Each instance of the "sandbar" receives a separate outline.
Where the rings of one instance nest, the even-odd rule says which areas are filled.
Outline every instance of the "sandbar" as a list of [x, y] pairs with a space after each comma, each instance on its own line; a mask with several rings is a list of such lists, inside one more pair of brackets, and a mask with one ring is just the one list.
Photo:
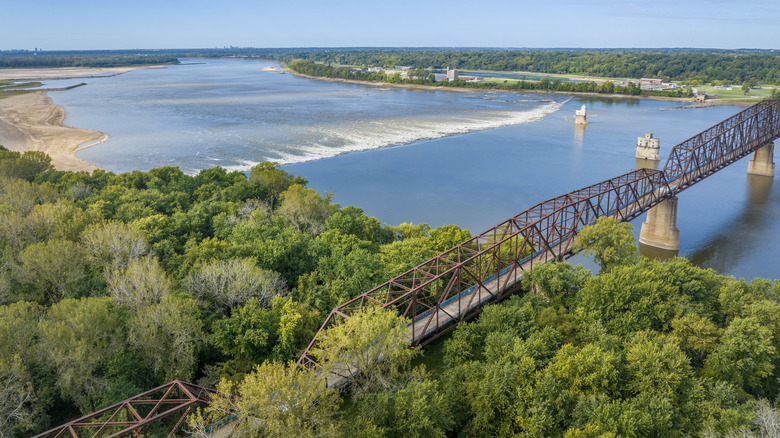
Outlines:
[[50, 97], [43, 90], [31, 93], [18, 95], [0, 99], [0, 144], [10, 150], [21, 152], [30, 150], [46, 152], [52, 159], [52, 163], [57, 170], [72, 171], [86, 171], [91, 172], [99, 167], [75, 157], [75, 152], [84, 143], [104, 140], [108, 137], [100, 132], [63, 125], [65, 111], [61, 106], [53, 105]]
[[155, 65], [150, 66], [134, 66], [103, 68], [77, 67], [41, 68], [6, 68], [0, 69], [0, 80], [4, 79], [21, 80], [54, 79], [62, 79], [112, 76], [140, 69], [161, 68], [166, 66]]
[[[107, 140], [108, 136], [101, 132], [78, 128], [64, 125], [65, 111], [61, 106], [53, 105], [50, 97], [43, 90], [4, 98], [0, 94], [0, 144], [10, 150], [21, 152], [31, 150], [42, 151], [51, 156], [53, 165], [57, 170], [70, 171], [85, 171], [90, 172], [100, 167], [75, 157], [75, 153], [80, 149], [98, 144]], [[48, 68], [0, 69], [0, 79], [25, 80], [48, 79], [61, 79], [111, 76], [135, 70], [149, 68], [161, 68], [165, 66], [130, 66], [111, 68]]]

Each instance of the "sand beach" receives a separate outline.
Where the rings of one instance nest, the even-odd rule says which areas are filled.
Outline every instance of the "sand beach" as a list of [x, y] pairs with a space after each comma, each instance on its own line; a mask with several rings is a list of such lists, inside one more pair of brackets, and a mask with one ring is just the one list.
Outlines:
[[[0, 93], [0, 144], [10, 150], [21, 152], [29, 150], [43, 151], [51, 156], [54, 167], [59, 170], [74, 171], [84, 170], [90, 172], [99, 167], [77, 158], [75, 154], [80, 148], [92, 146], [107, 140], [108, 136], [101, 132], [72, 127], [64, 125], [65, 111], [61, 106], [53, 105], [50, 97], [43, 90], [4, 97]], [[94, 68], [45, 68], [23, 69], [0, 69], [0, 80], [7, 79], [19, 81], [49, 79], [63, 79], [111, 76], [143, 68], [160, 68], [143, 66], [141, 67]]]

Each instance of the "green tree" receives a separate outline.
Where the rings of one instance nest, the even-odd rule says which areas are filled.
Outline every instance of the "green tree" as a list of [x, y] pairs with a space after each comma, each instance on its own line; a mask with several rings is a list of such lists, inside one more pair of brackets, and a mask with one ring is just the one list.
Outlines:
[[214, 322], [210, 342], [222, 351], [225, 355], [245, 361], [260, 362], [269, 356], [273, 347], [273, 336], [275, 332], [275, 327], [273, 315], [269, 310], [264, 308], [257, 299], [251, 297], [246, 304], [235, 309], [230, 316]]
[[[230, 416], [235, 416], [232, 434], [236, 436], [294, 438], [337, 437], [336, 415], [340, 402], [339, 392], [326, 386], [319, 375], [308, 371], [292, 363], [285, 365], [280, 363], [266, 362], [258, 366], [237, 385], [223, 379], [218, 386], [217, 392], [209, 406], [204, 410], [216, 420]], [[202, 429], [206, 424], [201, 415], [189, 421], [192, 429]]]
[[139, 230], [132, 226], [118, 221], [109, 221], [91, 225], [84, 229], [81, 235], [81, 242], [89, 261], [102, 267], [106, 270], [119, 269], [126, 269], [131, 260], [150, 254], [144, 235]]
[[558, 380], [564, 382], [564, 387], [576, 394], [591, 394], [602, 393], [612, 396], [618, 395], [622, 382], [621, 375], [622, 359], [618, 353], [602, 349], [599, 345], [588, 344], [580, 348], [567, 344], [560, 349], [548, 367], [548, 372]]
[[286, 297], [276, 297], [273, 301], [270, 309], [263, 308], [255, 298], [251, 298], [245, 305], [236, 308], [228, 317], [215, 321], [212, 326], [210, 342], [233, 360], [232, 366], [248, 372], [246, 365], [270, 359], [281, 361], [292, 359], [311, 339], [317, 328], [318, 320], [316, 313], [301, 303], [296, 302]]
[[433, 229], [429, 231], [430, 241], [430, 246], [432, 250], [440, 253], [450, 249], [467, 240], [472, 237], [470, 232], [455, 225], [445, 225]]
[[601, 217], [592, 225], [584, 227], [577, 235], [574, 245], [575, 249], [583, 249], [585, 255], [593, 255], [595, 260], [599, 264], [602, 271], [608, 271], [612, 266], [636, 263], [638, 257], [636, 244], [631, 225], [627, 223], [621, 223], [610, 217]]
[[160, 266], [156, 258], [149, 256], [129, 260], [126, 269], [114, 269], [109, 276], [108, 289], [109, 293], [117, 303], [124, 305], [136, 312], [139, 312], [146, 307], [161, 302], [163, 298], [171, 293], [171, 285], [164, 270]]
[[46, 317], [40, 324], [40, 349], [44, 352], [46, 363], [54, 369], [56, 376], [56, 385], [63, 397], [73, 400], [83, 413], [94, 411], [101, 393], [111, 386], [111, 381], [105, 374], [105, 367], [108, 360], [118, 355], [124, 343], [125, 335], [125, 315], [112, 305], [111, 297], [97, 298], [65, 299], [53, 305], [48, 311]]
[[8, 156], [4, 159], [0, 155], [0, 176], [14, 177], [31, 181], [38, 175], [44, 172], [52, 170], [51, 159], [46, 153], [39, 151], [25, 151], [24, 153], [12, 158]]
[[0, 306], [0, 436], [15, 436], [12, 429], [30, 427], [44, 421], [49, 388], [41, 387], [41, 383], [35, 377], [36, 369], [40, 366], [41, 360], [38, 347], [39, 337], [38, 325], [43, 312], [43, 308], [34, 303], [21, 301], [5, 306]]
[[668, 331], [672, 320], [682, 314], [685, 300], [680, 294], [662, 264], [646, 261], [637, 265], [617, 266], [593, 279], [585, 285], [578, 297], [579, 306], [578, 315], [590, 324], [599, 320], [610, 333], [620, 336], [626, 336], [631, 333], [647, 329]]
[[79, 245], [71, 241], [59, 239], [52, 239], [47, 241], [28, 246], [17, 256], [17, 262], [11, 265], [15, 278], [21, 283], [31, 285], [31, 290], [29, 298], [43, 304], [54, 303], [65, 297], [71, 297], [78, 296], [78, 291], [86, 274], [83, 251]]
[[38, 414], [33, 407], [35, 399], [31, 382], [25, 371], [21, 360], [18, 356], [0, 357], [0, 438], [13, 437], [19, 432], [33, 428]]
[[295, 178], [284, 171], [278, 168], [278, 163], [272, 162], [261, 162], [250, 169], [249, 182], [256, 183], [267, 190], [268, 195], [271, 205], [274, 205], [280, 194], [286, 190], [295, 183], [305, 185], [306, 181], [299, 177]]
[[546, 263], [536, 266], [527, 276], [528, 280], [538, 293], [545, 294], [553, 303], [560, 304], [567, 304], [572, 301], [577, 293], [587, 282], [591, 277], [590, 272], [583, 269], [581, 265], [574, 267], [567, 263]]
[[205, 340], [197, 304], [193, 299], [166, 294], [159, 303], [150, 305], [141, 310], [128, 321], [129, 331], [128, 342], [141, 352], [160, 381], [181, 380], [190, 381], [196, 370], [198, 350]]
[[[8, 213], [13, 212], [18, 214], [23, 217], [29, 214], [36, 204], [47, 203], [55, 202], [59, 195], [52, 187], [33, 184], [26, 181], [15, 178], [0, 177], [0, 213]], [[4, 227], [0, 228], [1, 235], [5, 235]]]
[[377, 245], [368, 241], [362, 240], [352, 234], [343, 234], [337, 230], [328, 230], [315, 238], [311, 251], [316, 257], [316, 266], [314, 271], [299, 277], [298, 286], [294, 292], [296, 299], [308, 303], [325, 313], [337, 305], [371, 288], [384, 279], [384, 266], [377, 251]]
[[445, 438], [447, 432], [454, 423], [452, 412], [447, 399], [439, 389], [436, 380], [412, 380], [404, 387], [398, 390], [381, 391], [368, 394], [358, 400], [358, 410], [363, 418], [371, 418], [375, 424], [383, 430], [385, 436], [400, 436], [418, 438], [438, 437]]
[[410, 237], [402, 240], [398, 240], [387, 245], [383, 245], [380, 249], [380, 254], [382, 261], [386, 268], [386, 277], [394, 277], [434, 257], [438, 253], [429, 247], [429, 241], [427, 237]]
[[355, 236], [362, 240], [369, 241], [374, 241], [379, 240], [379, 243], [387, 243], [386, 237], [382, 236], [380, 223], [376, 218], [370, 217], [364, 214], [362, 209], [351, 206], [347, 206], [333, 212], [328, 218], [325, 223], [327, 230], [337, 230], [344, 234], [350, 234]]
[[226, 315], [233, 309], [248, 302], [252, 298], [257, 299], [261, 307], [270, 308], [272, 299], [276, 296], [284, 295], [286, 291], [286, 283], [279, 273], [257, 267], [252, 259], [244, 258], [242, 259], [219, 260], [213, 261], [190, 273], [186, 282], [187, 287], [191, 295], [198, 300], [202, 308], [220, 315]]
[[732, 382], [750, 393], [758, 395], [765, 395], [766, 390], [773, 387], [771, 381], [774, 375], [775, 365], [780, 357], [777, 350], [772, 344], [772, 333], [770, 328], [763, 326], [757, 318], [753, 317], [735, 318], [724, 331], [720, 343], [705, 362], [705, 373], [714, 378]]
[[284, 217], [298, 230], [308, 232], [314, 235], [321, 233], [325, 228], [325, 222], [331, 213], [331, 208], [329, 203], [332, 195], [328, 194], [324, 198], [315, 191], [307, 188], [299, 184], [294, 184], [285, 191], [280, 194], [281, 204], [277, 211], [278, 214]]
[[399, 378], [409, 367], [412, 359], [419, 354], [419, 350], [409, 348], [411, 341], [408, 320], [398, 315], [393, 310], [378, 308], [367, 308], [351, 314], [349, 318], [319, 334], [317, 343], [312, 353], [323, 368], [323, 373], [331, 384], [342, 381], [346, 384], [362, 391], [367, 391], [371, 389], [393, 387]]

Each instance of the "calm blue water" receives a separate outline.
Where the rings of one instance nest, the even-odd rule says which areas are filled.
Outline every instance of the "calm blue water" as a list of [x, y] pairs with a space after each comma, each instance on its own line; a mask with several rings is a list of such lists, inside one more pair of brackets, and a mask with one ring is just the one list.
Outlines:
[[[542, 94], [424, 91], [317, 81], [260, 70], [274, 63], [238, 60], [208, 60], [201, 64], [137, 71], [110, 78], [87, 79], [88, 86], [64, 92], [51, 92], [52, 99], [66, 108], [68, 124], [108, 132], [110, 141], [83, 151], [78, 156], [115, 172], [176, 164], [191, 173], [217, 164], [233, 169], [247, 169], [254, 163], [268, 159], [282, 162], [286, 171], [305, 176], [314, 190], [335, 192], [335, 201], [345, 205], [356, 205], [388, 224], [427, 222], [433, 226], [454, 223], [478, 233], [545, 199], [610, 178], [637, 167], [634, 146], [638, 137], [649, 131], [661, 140], [662, 164], [671, 147], [741, 110], [735, 107], [666, 110], [681, 104], [674, 102], [625, 99], [598, 99]], [[746, 158], [680, 194], [677, 223], [681, 234], [681, 256], [736, 277], [780, 277], [780, 271], [773, 260], [780, 245], [780, 191], [770, 178], [748, 177]], [[573, 111], [587, 104], [590, 124], [582, 129], [573, 126]], [[637, 233], [644, 216], [633, 222]]]

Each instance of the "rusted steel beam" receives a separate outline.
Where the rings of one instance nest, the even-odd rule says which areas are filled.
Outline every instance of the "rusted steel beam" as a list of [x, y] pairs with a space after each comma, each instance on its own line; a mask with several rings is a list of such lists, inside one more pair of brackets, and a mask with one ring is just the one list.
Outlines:
[[[411, 344], [416, 345], [426, 341], [432, 325], [436, 336], [452, 328], [442, 326], [441, 316], [446, 316], [448, 321], [458, 322], [473, 317], [486, 302], [485, 296], [504, 297], [522, 273], [537, 264], [553, 260], [563, 260], [571, 255], [572, 244], [579, 229], [603, 216], [610, 216], [622, 221], [632, 220], [667, 198], [680, 192], [780, 136], [780, 101], [763, 101], [673, 147], [663, 171], [640, 169], [542, 202], [381, 285], [337, 307], [334, 311], [346, 317], [348, 313], [362, 309], [367, 301], [382, 307], [395, 309], [412, 320]], [[309, 354], [320, 333], [336, 322], [332, 311], [297, 363], [311, 369], [319, 365]], [[425, 297], [436, 297], [431, 303]], [[454, 301], [452, 309], [444, 308]]]
[[[68, 434], [73, 437], [78, 437], [76, 429], [86, 431], [93, 437], [110, 438], [124, 436], [130, 434], [138, 435], [147, 425], [164, 419], [179, 413], [183, 413], [182, 419], [195, 407], [203, 405], [209, 402], [213, 390], [189, 383], [175, 380], [102, 409], [35, 436], [34, 438], [55, 438]], [[138, 411], [137, 407], [151, 405], [152, 409], [143, 416]], [[181, 418], [169, 433], [174, 434], [183, 423]], [[123, 412], [129, 419], [117, 419]], [[107, 429], [111, 428], [111, 435]], [[118, 432], [115, 428], [122, 428]]]

